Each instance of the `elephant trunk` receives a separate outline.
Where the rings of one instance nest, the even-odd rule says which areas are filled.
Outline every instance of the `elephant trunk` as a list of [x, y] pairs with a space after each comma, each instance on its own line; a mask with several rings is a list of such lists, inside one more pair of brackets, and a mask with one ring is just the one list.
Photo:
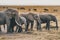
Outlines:
[[52, 19], [55, 23], [56, 21], [56, 27], [58, 31], [58, 24], [57, 19], [54, 15], [52, 18]]
[[41, 21], [40, 18], [37, 22], [37, 30], [41, 30]]
[[15, 19], [16, 24], [19, 26], [21, 26], [21, 24], [19, 24]]
[[58, 23], [56, 18], [56, 27], [58, 31]]
[[15, 21], [18, 26], [22, 26], [21, 25], [19, 22], [19, 16], [20, 15], [16, 14]]

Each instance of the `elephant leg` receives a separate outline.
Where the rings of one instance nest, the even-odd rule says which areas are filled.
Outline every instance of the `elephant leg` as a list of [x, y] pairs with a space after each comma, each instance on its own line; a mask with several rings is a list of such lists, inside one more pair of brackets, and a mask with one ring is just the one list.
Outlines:
[[7, 29], [7, 33], [10, 33], [11, 27], [10, 23], [10, 19], [7, 17], [6, 18]]
[[33, 29], [34, 22], [31, 22], [31, 32]]
[[14, 32], [14, 25], [12, 25], [11, 28], [11, 32]]
[[58, 31], [58, 24], [56, 19], [56, 27]]
[[5, 29], [5, 23], [4, 25], [4, 31]]
[[1, 24], [0, 26], [0, 32], [1, 30]]
[[12, 33], [13, 31], [11, 26], [8, 30], [8, 32]]
[[15, 30], [12, 29], [15, 28], [11, 25], [7, 28], [9, 33], [11, 33]]
[[38, 29], [38, 21], [37, 23], [37, 31]]
[[15, 26], [11, 27], [11, 32], [14, 32], [14, 27]]
[[25, 28], [26, 33], [27, 32], [29, 24], [29, 22], [27, 22], [27, 26]]
[[37, 30], [42, 30], [41, 27], [41, 23], [38, 23], [37, 21]]
[[46, 30], [48, 28], [47, 24], [49, 23], [46, 23]]
[[22, 32], [22, 27], [19, 26], [18, 32], [20, 32], [18, 33]]
[[7, 33], [10, 33], [11, 32], [11, 28], [7, 23]]
[[19, 27], [18, 24], [16, 27], [16, 31], [14, 32], [17, 32]]
[[11, 31], [11, 27], [8, 27], [7, 25], [7, 33], [10, 33]]
[[22, 27], [17, 25], [16, 26], [16, 31], [14, 32], [17, 32], [18, 30], [19, 33], [22, 32]]
[[50, 22], [48, 21], [46, 25], [46, 29], [50, 30]]

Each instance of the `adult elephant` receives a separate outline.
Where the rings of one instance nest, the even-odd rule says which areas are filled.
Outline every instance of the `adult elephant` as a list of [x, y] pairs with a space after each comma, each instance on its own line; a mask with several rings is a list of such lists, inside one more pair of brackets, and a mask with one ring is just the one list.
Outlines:
[[4, 25], [4, 29], [5, 28], [5, 24], [7, 24], [8, 28], [10, 25], [10, 21], [11, 17], [6, 15], [5, 12], [0, 12], [0, 25]]
[[56, 27], [58, 30], [58, 26], [57, 19], [54, 15], [48, 14], [41, 15], [40, 13], [40, 16], [41, 24], [44, 23], [46, 23], [46, 29], [50, 30], [50, 21], [56, 22]]
[[40, 26], [41, 20], [40, 22], [39, 14], [29, 13], [27, 14], [20, 14], [20, 16], [22, 16], [26, 18], [27, 22], [27, 26], [25, 30], [26, 32], [28, 29], [29, 23], [31, 23], [31, 30], [33, 30], [34, 19], [35, 21], [36, 19], [36, 21], [38, 24], [37, 23], [38, 27], [37, 25], [37, 30], [41, 30], [41, 24]]
[[26, 24], [27, 26], [26, 19], [24, 17], [20, 16], [19, 15], [17, 10], [12, 9], [8, 9], [5, 11], [7, 15], [12, 17], [12, 19], [10, 19], [10, 27], [8, 27], [8, 33], [9, 31], [14, 32], [14, 26], [17, 26], [16, 32], [18, 28], [18, 32], [22, 32], [22, 27], [21, 27], [24, 23], [26, 27]]
[[[6, 15], [11, 17], [11, 19], [10, 19], [10, 26], [9, 27], [7, 27], [7, 32], [14, 32], [14, 26], [19, 26], [21, 30], [20, 30], [21, 33], [22, 29], [20, 24], [17, 24], [18, 22], [17, 21], [19, 21], [18, 11], [14, 9], [7, 9], [4, 11]], [[17, 23], [16, 22], [17, 22]]]

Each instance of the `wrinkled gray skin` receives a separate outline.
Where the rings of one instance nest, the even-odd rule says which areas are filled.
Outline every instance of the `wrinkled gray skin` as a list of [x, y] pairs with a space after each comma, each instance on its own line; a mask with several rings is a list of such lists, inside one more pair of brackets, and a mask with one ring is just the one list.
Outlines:
[[10, 24], [10, 17], [5, 14], [5, 12], [0, 12], [0, 25], [4, 25], [4, 29], [5, 27], [5, 25], [6, 23], [9, 28]]
[[26, 32], [28, 29], [29, 23], [31, 23], [31, 30], [33, 30], [34, 19], [35, 21], [36, 19], [36, 21], [38, 24], [37, 23], [38, 27], [37, 25], [37, 30], [41, 30], [41, 27], [40, 22], [41, 24], [39, 16], [37, 14], [31, 13], [27, 13], [29, 14], [20, 14], [20, 16], [22, 16], [26, 18], [27, 22], [27, 26], [25, 30]]
[[42, 23], [46, 23], [46, 29], [50, 30], [50, 21], [56, 22], [56, 27], [58, 30], [58, 26], [57, 19], [54, 15], [48, 14], [44, 15], [46, 14], [42, 15], [40, 15], [41, 23], [42, 25]]

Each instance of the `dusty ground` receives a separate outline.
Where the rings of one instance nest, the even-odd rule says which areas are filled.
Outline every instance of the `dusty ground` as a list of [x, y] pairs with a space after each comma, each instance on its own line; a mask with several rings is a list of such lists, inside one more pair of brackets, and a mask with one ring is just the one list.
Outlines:
[[[57, 31], [55, 28], [51, 28], [51, 30], [50, 31], [46, 30], [43, 26], [45, 26], [45, 24], [43, 25], [42, 23], [42, 31], [37, 31], [35, 26], [33, 31], [29, 31], [28, 33], [21, 32], [23, 33], [18, 33], [6, 34], [2, 34], [1, 32], [0, 36], [0, 40], [60, 40], [60, 14], [58, 13], [59, 14], [55, 13], [52, 15], [55, 15], [57, 17], [58, 21], [59, 29]], [[50, 27], [54, 27], [55, 25], [55, 23], [51, 23], [52, 26]]]

